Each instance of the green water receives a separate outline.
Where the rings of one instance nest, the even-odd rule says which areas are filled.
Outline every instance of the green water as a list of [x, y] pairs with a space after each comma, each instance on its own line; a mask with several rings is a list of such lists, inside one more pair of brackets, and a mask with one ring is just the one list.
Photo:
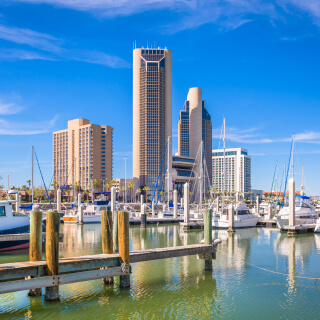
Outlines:
[[[131, 289], [120, 289], [118, 285], [103, 286], [101, 280], [92, 281], [60, 286], [61, 301], [57, 303], [47, 302], [42, 298], [29, 298], [26, 291], [0, 295], [0, 319], [186, 319], [320, 319], [320, 308], [319, 303], [320, 291], [315, 280], [295, 278], [294, 275], [316, 278], [320, 276], [320, 235], [308, 234], [289, 238], [275, 229], [248, 229], [236, 231], [231, 237], [226, 231], [214, 231], [214, 236], [222, 239], [214, 266], [213, 272], [204, 271], [204, 261], [192, 256], [132, 264]], [[180, 226], [151, 226], [144, 230], [137, 227], [130, 228], [130, 248], [134, 250], [199, 243], [203, 237], [203, 231], [183, 232]], [[67, 257], [101, 253], [101, 225], [61, 225], [65, 236], [64, 241], [60, 246], [60, 257]], [[0, 263], [28, 260], [28, 252], [15, 253], [6, 255], [0, 254]]]

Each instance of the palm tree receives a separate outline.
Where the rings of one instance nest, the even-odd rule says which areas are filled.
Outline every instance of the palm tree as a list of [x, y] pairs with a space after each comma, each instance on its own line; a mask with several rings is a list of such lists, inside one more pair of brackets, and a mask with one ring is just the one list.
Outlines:
[[160, 191], [161, 201], [163, 202], [164, 191], [162, 191], [164, 190]]
[[133, 201], [133, 197], [132, 192], [133, 194], [133, 189], [135, 186], [133, 182], [131, 182], [128, 184], [128, 188], [132, 191], [130, 191], [131, 197], [131, 201]]
[[87, 203], [88, 201], [88, 196], [90, 192], [89, 190], [85, 190], [84, 193], [85, 194], [87, 198]]
[[148, 190], [149, 190], [151, 189], [147, 186], [144, 186], [143, 190], [145, 193], [145, 197], [146, 201], [144, 202], [148, 202], [147, 201], [148, 193], [147, 195]]
[[248, 192], [250, 195], [250, 204], [252, 204], [252, 196], [253, 192], [254, 191], [250, 190]]
[[71, 191], [72, 190], [68, 189], [64, 191], [67, 193], [68, 197], [68, 202], [70, 202], [70, 195]]
[[122, 198], [124, 202], [124, 194], [125, 188], [123, 185], [120, 189], [121, 192], [122, 190]]
[[112, 179], [109, 183], [111, 187], [115, 186], [117, 183], [115, 179]]
[[31, 180], [28, 180], [26, 181], [29, 186], [29, 190], [31, 186]]
[[[141, 189], [139, 187], [136, 191], [137, 196], [139, 194], [141, 194]], [[138, 203], [138, 198], [137, 201]]]
[[56, 188], [58, 185], [59, 184], [55, 181], [53, 181], [51, 185], [52, 186], [55, 191], [56, 189]]
[[27, 186], [25, 185], [23, 185], [21, 189], [23, 190], [27, 190]]
[[216, 196], [216, 188], [212, 188], [211, 191], [214, 195], [214, 200]]

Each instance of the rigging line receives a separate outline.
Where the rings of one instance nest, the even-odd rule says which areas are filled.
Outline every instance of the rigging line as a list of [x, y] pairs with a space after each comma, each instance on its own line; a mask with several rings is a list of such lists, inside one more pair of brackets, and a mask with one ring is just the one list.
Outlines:
[[272, 192], [274, 184], [275, 180], [274, 182], [276, 173], [277, 164], [276, 164], [274, 172], [273, 179], [272, 183], [271, 188], [270, 198], [272, 198]]
[[223, 252], [218, 249], [216, 249], [217, 251], [218, 252], [225, 255], [230, 258], [234, 260], [242, 261], [244, 263], [248, 265], [264, 271], [272, 273], [286, 276], [291, 277], [304, 279], [313, 280], [320, 280], [320, 278], [318, 277], [311, 277], [295, 275], [291, 275], [289, 274], [276, 271], [268, 269], [258, 266], [252, 264], [242, 259], [237, 258], [237, 259], [232, 256], [228, 255], [227, 253]]
[[42, 173], [40, 166], [35, 150], [34, 148], [34, 152], [37, 162], [38, 166], [41, 176], [46, 192], [47, 197], [50, 204], [52, 211], [53, 209], [52, 205], [50, 199], [50, 198], [48, 194], [48, 191], [46, 187], [44, 179]]
[[285, 183], [283, 198], [283, 201], [282, 206], [284, 206], [285, 197], [287, 184], [288, 175], [290, 170], [290, 166], [292, 153], [293, 143], [293, 139], [292, 141], [290, 153], [288, 166], [287, 171]]

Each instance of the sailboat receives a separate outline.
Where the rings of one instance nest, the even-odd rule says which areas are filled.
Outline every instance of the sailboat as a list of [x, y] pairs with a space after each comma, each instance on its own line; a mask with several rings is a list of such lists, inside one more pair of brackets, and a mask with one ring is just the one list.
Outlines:
[[[302, 176], [301, 195], [295, 195], [295, 221], [296, 225], [315, 224], [318, 217], [314, 207], [309, 197], [304, 195], [303, 190], [304, 186], [303, 185], [303, 166], [302, 169]], [[287, 197], [285, 202], [285, 198], [283, 208], [279, 212], [277, 216], [277, 226], [282, 230], [285, 226], [289, 225], [289, 202]], [[292, 176], [294, 176], [294, 136], [293, 134], [292, 143], [292, 151], [291, 155], [292, 159]], [[284, 199], [285, 195], [286, 190], [284, 190]]]
[[[218, 212], [213, 216], [212, 223], [213, 228], [228, 228], [229, 224], [229, 219], [228, 210], [225, 206], [224, 192], [225, 188], [226, 170], [226, 157], [225, 134], [226, 122], [224, 116], [223, 121], [223, 182], [223, 188], [222, 207], [220, 212]], [[259, 216], [252, 214], [246, 204], [241, 202], [237, 202], [235, 206], [234, 221], [234, 228], [246, 228], [255, 227], [260, 218]]]

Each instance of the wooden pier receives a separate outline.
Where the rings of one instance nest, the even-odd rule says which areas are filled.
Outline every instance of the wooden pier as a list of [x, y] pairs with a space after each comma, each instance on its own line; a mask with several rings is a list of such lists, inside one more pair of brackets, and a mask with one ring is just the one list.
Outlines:
[[256, 227], [260, 227], [275, 228], [277, 227], [276, 221], [272, 219], [268, 220], [262, 220], [258, 221], [257, 225], [256, 226]]
[[[58, 212], [48, 212], [46, 217], [50, 220], [47, 222], [46, 261], [31, 261], [14, 263], [0, 264], [0, 294], [25, 290], [29, 290], [29, 296], [35, 296], [43, 294], [41, 288], [46, 288], [45, 300], [59, 300], [59, 285], [99, 279], [104, 279], [103, 283], [112, 283], [115, 276], [120, 276], [120, 287], [130, 287], [130, 277], [131, 269], [130, 264], [139, 262], [193, 255], [198, 255], [198, 257], [205, 260], [205, 270], [212, 270], [212, 259], [215, 258], [216, 250], [216, 244], [212, 244], [212, 227], [211, 210], [207, 210], [205, 214], [205, 244], [197, 244], [184, 246], [161, 248], [129, 252], [129, 213], [118, 211], [118, 234], [119, 252], [109, 253], [113, 247], [112, 227], [112, 219], [111, 212], [103, 212], [103, 222], [101, 225], [103, 238], [103, 254], [59, 259], [59, 238], [57, 235], [59, 216]], [[38, 256], [41, 252], [42, 246], [33, 245], [30, 249], [30, 257]], [[35, 230], [39, 233], [41, 229], [34, 228], [31, 236], [39, 238]], [[32, 212], [33, 216], [40, 213]]]
[[313, 233], [315, 229], [315, 224], [312, 224], [308, 225], [304, 225], [288, 226], [284, 226], [282, 230], [280, 230], [288, 233], [288, 235], [303, 234], [309, 233]]

